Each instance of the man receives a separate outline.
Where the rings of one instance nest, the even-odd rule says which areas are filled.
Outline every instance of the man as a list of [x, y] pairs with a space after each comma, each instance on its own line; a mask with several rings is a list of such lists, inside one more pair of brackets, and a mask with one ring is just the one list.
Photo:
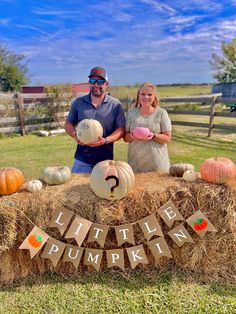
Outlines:
[[[93, 168], [98, 162], [109, 159], [113, 159], [113, 143], [123, 137], [125, 130], [125, 116], [120, 102], [106, 93], [106, 90], [109, 84], [106, 71], [103, 67], [98, 66], [91, 69], [89, 76], [89, 82], [90, 94], [77, 98], [72, 104], [65, 126], [66, 131], [77, 143], [77, 149], [75, 153], [75, 158], [72, 170], [73, 173], [91, 173]], [[94, 119], [99, 121], [103, 127], [103, 136], [98, 138], [96, 142], [85, 144], [79, 141], [76, 135], [75, 127], [82, 119]]]

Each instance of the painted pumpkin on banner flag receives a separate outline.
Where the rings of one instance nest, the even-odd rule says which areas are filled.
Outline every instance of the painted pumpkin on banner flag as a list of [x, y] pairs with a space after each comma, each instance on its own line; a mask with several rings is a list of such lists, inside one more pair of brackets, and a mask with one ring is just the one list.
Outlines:
[[31, 235], [28, 239], [29, 244], [35, 248], [37, 248], [41, 246], [42, 244], [42, 236], [38, 234], [35, 234]]
[[71, 171], [69, 167], [65, 166], [55, 166], [51, 167], [46, 167], [43, 173], [43, 180], [47, 183], [51, 185], [57, 185], [65, 183], [70, 177], [71, 175]]
[[129, 164], [123, 161], [106, 160], [96, 164], [92, 171], [90, 179], [90, 186], [94, 193], [98, 196], [105, 199], [110, 200], [118, 200], [126, 196], [129, 191], [134, 187], [135, 177], [132, 169]]
[[196, 222], [194, 224], [194, 229], [200, 231], [200, 230], [204, 230], [207, 226], [208, 225], [208, 221], [204, 219], [200, 218], [198, 218]]
[[1, 168], [0, 171], [0, 195], [9, 195], [14, 193], [18, 191], [22, 186], [25, 180], [23, 174], [19, 169], [11, 167], [7, 167], [5, 168]]
[[82, 143], [86, 144], [94, 142], [98, 140], [98, 138], [103, 136], [103, 128], [100, 122], [96, 120], [92, 119], [83, 119], [83, 120], [79, 122], [76, 128], [76, 133], [78, 138]]
[[214, 157], [206, 160], [205, 160], [201, 166], [200, 172], [201, 174], [201, 178], [206, 181], [212, 183], [222, 184], [235, 177], [236, 173], [236, 167], [234, 163], [229, 158], [221, 157]]

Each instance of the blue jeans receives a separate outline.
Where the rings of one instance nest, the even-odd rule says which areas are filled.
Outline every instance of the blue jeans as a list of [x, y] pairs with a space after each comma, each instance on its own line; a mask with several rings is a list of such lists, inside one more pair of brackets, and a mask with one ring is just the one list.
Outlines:
[[74, 163], [72, 167], [72, 173], [91, 173], [94, 166], [94, 165], [83, 162], [79, 160], [76, 160], [75, 158]]

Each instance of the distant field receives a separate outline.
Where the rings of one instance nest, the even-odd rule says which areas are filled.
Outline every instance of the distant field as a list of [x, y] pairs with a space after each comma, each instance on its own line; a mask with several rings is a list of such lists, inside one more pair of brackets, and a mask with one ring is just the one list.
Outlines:
[[[176, 86], [158, 86], [157, 84], [157, 90], [160, 97], [175, 96], [183, 96], [192, 95], [207, 94], [211, 92], [211, 85], [196, 85], [186, 86], [182, 85]], [[139, 86], [120, 86], [114, 87], [110, 86], [108, 90], [112, 96], [122, 99], [123, 98], [130, 97], [135, 98], [137, 94], [137, 91]]]

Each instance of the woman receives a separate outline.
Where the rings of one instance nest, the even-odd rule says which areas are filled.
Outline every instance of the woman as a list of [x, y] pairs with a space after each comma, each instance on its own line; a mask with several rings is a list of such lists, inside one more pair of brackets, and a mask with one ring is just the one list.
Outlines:
[[[141, 85], [137, 94], [137, 99], [134, 108], [129, 109], [126, 118], [126, 133], [124, 137], [124, 141], [129, 143], [128, 154], [128, 162], [135, 173], [155, 171], [157, 170], [168, 173], [170, 165], [168, 152], [166, 144], [170, 142], [171, 138], [171, 122], [169, 117], [167, 111], [159, 106], [159, 97], [157, 96], [156, 87], [151, 83], [148, 82]], [[137, 127], [145, 127], [150, 130], [150, 134], [147, 138], [137, 139], [131, 132]]]

